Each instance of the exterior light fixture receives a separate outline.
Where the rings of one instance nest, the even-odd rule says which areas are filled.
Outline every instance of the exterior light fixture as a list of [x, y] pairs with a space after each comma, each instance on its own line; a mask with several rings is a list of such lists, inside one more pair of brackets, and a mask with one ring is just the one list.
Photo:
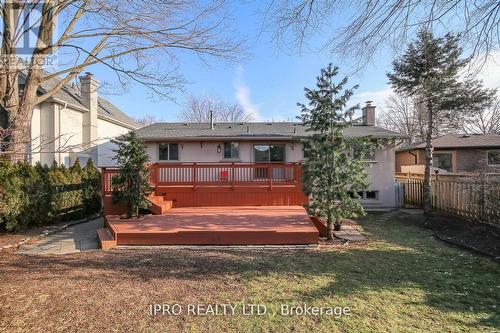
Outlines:
[[221, 146], [222, 145], [218, 144], [217, 149], [217, 153], [221, 153]]

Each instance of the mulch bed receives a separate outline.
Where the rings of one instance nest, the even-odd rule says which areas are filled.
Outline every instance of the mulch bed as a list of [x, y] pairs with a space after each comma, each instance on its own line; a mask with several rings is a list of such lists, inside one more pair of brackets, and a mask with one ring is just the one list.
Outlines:
[[434, 230], [436, 238], [444, 242], [458, 246], [466, 249], [475, 252], [495, 258], [500, 258], [500, 225], [498, 226], [482, 223], [469, 221], [458, 217], [445, 215], [435, 214], [427, 220], [421, 215], [409, 215], [405, 217], [405, 221], [416, 225]]
[[443, 241], [460, 246], [485, 255], [491, 256], [495, 258], [500, 258], [500, 227], [482, 223], [473, 222], [454, 217], [444, 216], [435, 216], [430, 219], [430, 226], [435, 232], [437, 238]]

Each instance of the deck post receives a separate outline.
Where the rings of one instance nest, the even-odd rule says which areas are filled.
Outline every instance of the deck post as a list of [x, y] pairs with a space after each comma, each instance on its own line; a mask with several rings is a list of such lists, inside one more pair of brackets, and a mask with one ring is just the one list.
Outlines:
[[196, 191], [196, 184], [197, 168], [197, 164], [195, 163], [193, 163], [192, 172], [193, 187], [193, 191]]
[[107, 168], [103, 167], [101, 169], [101, 183], [102, 193], [102, 197], [104, 197], [106, 193], [106, 169]]
[[268, 164], [268, 169], [267, 173], [268, 171], [269, 185], [269, 190], [272, 191], [272, 185], [273, 187], [272, 178], [272, 164]]
[[234, 187], [235, 173], [235, 164], [234, 161], [231, 165], [231, 191], [234, 191]]
[[156, 188], [158, 185], [158, 167], [157, 163], [155, 163], [150, 165], [150, 170], [151, 174], [150, 178], [154, 188], [154, 189], [156, 193]]

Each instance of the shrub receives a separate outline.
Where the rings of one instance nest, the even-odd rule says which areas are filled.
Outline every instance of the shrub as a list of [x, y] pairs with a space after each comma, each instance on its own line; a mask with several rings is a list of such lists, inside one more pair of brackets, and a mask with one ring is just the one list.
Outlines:
[[13, 230], [18, 225], [18, 217], [22, 211], [23, 203], [26, 199], [26, 194], [22, 190], [22, 180], [16, 172], [16, 168], [10, 163], [6, 161], [0, 161], [0, 229], [5, 230]]
[[8, 231], [33, 226], [44, 225], [57, 220], [66, 220], [84, 217], [99, 211], [101, 207], [100, 180], [100, 174], [91, 161], [82, 169], [78, 159], [72, 167], [59, 166], [54, 162], [50, 168], [39, 164], [32, 166], [26, 163], [12, 164], [5, 161], [0, 161], [0, 230]]
[[86, 215], [87, 215], [99, 212], [101, 208], [101, 175], [97, 169], [94, 165], [92, 160], [88, 159], [86, 166], [83, 168], [82, 181], [82, 193], [83, 209]]

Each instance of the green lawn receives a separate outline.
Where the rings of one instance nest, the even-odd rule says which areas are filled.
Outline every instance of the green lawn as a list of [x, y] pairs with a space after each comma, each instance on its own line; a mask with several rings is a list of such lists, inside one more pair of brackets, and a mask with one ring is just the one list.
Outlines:
[[[159, 331], [299, 331], [343, 332], [347, 331], [442, 332], [491, 331], [500, 328], [500, 266], [498, 262], [447, 246], [434, 239], [430, 231], [400, 221], [376, 222], [376, 216], [370, 216], [361, 222], [372, 242], [365, 246], [351, 246], [309, 251], [203, 251], [175, 250], [94, 252], [62, 257], [27, 257], [15, 255], [0, 255], [0, 331]], [[278, 312], [275, 316], [150, 316], [147, 309], [151, 303], [179, 303], [186, 306], [192, 303], [260, 303], [266, 305], [269, 313]], [[297, 305], [350, 307], [352, 313], [339, 319], [334, 316], [301, 316], [285, 317], [278, 314], [281, 303]]]

